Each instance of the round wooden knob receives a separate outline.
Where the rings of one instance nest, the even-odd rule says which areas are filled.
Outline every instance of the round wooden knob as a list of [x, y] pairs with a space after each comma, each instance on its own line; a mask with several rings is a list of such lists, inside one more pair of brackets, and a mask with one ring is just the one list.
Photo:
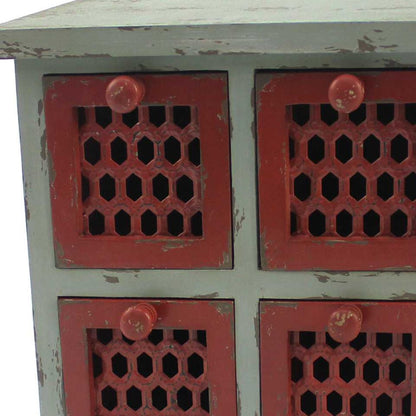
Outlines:
[[334, 79], [329, 88], [328, 92], [328, 96], [330, 103], [334, 109], [342, 113], [349, 113], [357, 109], [363, 101], [365, 91], [363, 82], [355, 76], [350, 74], [343, 74]]
[[134, 110], [144, 98], [145, 92], [145, 87], [143, 83], [128, 76], [120, 76], [113, 79], [108, 85], [106, 89], [106, 100], [109, 107], [114, 111], [118, 113], [128, 113]]
[[122, 315], [120, 321], [120, 330], [125, 337], [131, 340], [141, 340], [147, 337], [152, 330], [157, 320], [157, 314], [156, 310], [152, 305], [145, 303], [140, 303], [127, 309]]
[[354, 305], [343, 305], [331, 314], [328, 324], [328, 331], [331, 337], [336, 341], [342, 343], [348, 343], [357, 337], [361, 330], [362, 320], [362, 313], [360, 309]]

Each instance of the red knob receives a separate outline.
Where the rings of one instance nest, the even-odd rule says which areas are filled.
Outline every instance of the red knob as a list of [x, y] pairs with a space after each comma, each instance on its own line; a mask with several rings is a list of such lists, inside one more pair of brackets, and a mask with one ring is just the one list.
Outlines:
[[120, 76], [113, 79], [108, 85], [106, 89], [106, 100], [109, 107], [114, 111], [118, 113], [127, 113], [133, 111], [143, 99], [145, 94], [145, 87], [143, 83], [128, 76]]
[[350, 74], [343, 74], [334, 79], [329, 88], [328, 95], [330, 103], [334, 109], [342, 113], [349, 113], [357, 109], [363, 101], [365, 91], [363, 82], [355, 76]]
[[122, 315], [120, 321], [120, 330], [124, 336], [131, 340], [141, 340], [147, 337], [152, 330], [157, 320], [157, 314], [156, 310], [152, 305], [145, 303], [140, 303], [127, 309]]
[[333, 339], [341, 343], [348, 343], [357, 337], [361, 330], [362, 320], [362, 312], [356, 305], [343, 305], [331, 314], [328, 324], [328, 332]]

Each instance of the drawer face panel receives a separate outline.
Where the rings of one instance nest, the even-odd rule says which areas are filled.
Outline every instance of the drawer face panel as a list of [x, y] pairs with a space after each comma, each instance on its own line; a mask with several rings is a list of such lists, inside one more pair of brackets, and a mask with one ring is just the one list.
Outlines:
[[[345, 414], [357, 416], [372, 415], [411, 415], [411, 409], [415, 409], [414, 396], [414, 355], [412, 344], [415, 334], [413, 321], [416, 305], [408, 303], [354, 303], [362, 312], [362, 326], [358, 335], [349, 342], [341, 343], [334, 340], [328, 333], [329, 318], [342, 304], [335, 302], [302, 302], [296, 303], [263, 301], [261, 305], [261, 369], [263, 416], [280, 414], [291, 415], [341, 415]], [[342, 325], [342, 319], [336, 323]]]
[[119, 328], [121, 314], [128, 308], [140, 302], [135, 300], [62, 299], [60, 303], [60, 320], [65, 392], [68, 415], [119, 415], [132, 416], [153, 414], [187, 414], [228, 416], [236, 414], [233, 303], [228, 301], [153, 301], [149, 302], [157, 310], [158, 320], [154, 329], [145, 340], [133, 341], [125, 337]]
[[264, 74], [257, 76], [260, 222], [263, 269], [331, 269], [335, 270], [406, 269], [415, 267], [416, 175], [416, 94], [411, 86], [416, 84], [416, 72], [356, 73], [365, 85], [365, 100], [358, 109], [348, 114], [337, 113], [328, 103], [328, 87], [339, 73], [310, 73]]
[[103, 76], [46, 77], [46, 115], [48, 148], [52, 158], [51, 196], [57, 265], [61, 267], [137, 268], [229, 268], [231, 264], [231, 226], [227, 77], [221, 73], [185, 75], [141, 75], [134, 77], [146, 86], [145, 100], [131, 112], [124, 114], [116, 113], [107, 105], [105, 95], [106, 87], [114, 77]]

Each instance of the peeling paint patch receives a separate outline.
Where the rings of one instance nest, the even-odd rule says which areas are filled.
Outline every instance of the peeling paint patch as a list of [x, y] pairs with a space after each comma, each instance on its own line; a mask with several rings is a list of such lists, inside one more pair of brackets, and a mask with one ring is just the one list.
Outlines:
[[205, 51], [198, 51], [198, 54], [201, 55], [217, 55], [219, 54], [218, 50], [207, 50]]
[[105, 275], [103, 275], [103, 276], [108, 284], [109, 283], [115, 284], [119, 283], [119, 278], [115, 276]]
[[330, 277], [328, 276], [317, 274], [312, 275], [321, 283], [327, 283], [330, 279]]
[[182, 55], [186, 55], [186, 54], [183, 49], [176, 48], [174, 49], [176, 54], [180, 55], [184, 56]]
[[217, 292], [214, 292], [206, 294], [201, 294], [193, 295], [194, 298], [205, 299], [210, 299], [219, 297], [219, 293]]
[[394, 300], [416, 300], [416, 293], [408, 292], [403, 292], [401, 295], [394, 293], [392, 295], [389, 299]]
[[38, 381], [40, 386], [43, 387], [47, 376], [44, 372], [43, 369], [42, 360], [37, 353], [37, 375]]
[[243, 224], [246, 217], [245, 218], [245, 213], [244, 208], [240, 216], [240, 212], [239, 209], [236, 209], [234, 215], [234, 228], [236, 236], [237, 236]]
[[[359, 39], [357, 40], [358, 46], [358, 50], [361, 52], [372, 52], [376, 50], [376, 46], [372, 45], [368, 40], [368, 37], [367, 40], [363, 39]], [[365, 36], [364, 38], [366, 38]]]
[[229, 302], [222, 302], [214, 301], [209, 304], [213, 306], [214, 306], [221, 315], [229, 315], [233, 313], [233, 304]]
[[47, 156], [45, 155], [47, 154], [46, 149], [46, 132], [44, 131], [41, 137], [40, 144], [41, 148], [40, 155], [42, 160], [45, 161]]

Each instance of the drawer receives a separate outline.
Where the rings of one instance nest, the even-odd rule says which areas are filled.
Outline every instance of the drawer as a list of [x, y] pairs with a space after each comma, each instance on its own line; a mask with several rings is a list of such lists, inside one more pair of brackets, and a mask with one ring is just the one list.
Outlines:
[[268, 270], [279, 269], [368, 270], [372, 269], [405, 270], [415, 268], [416, 174], [416, 160], [414, 154], [416, 147], [416, 94], [411, 86], [416, 84], [416, 73], [412, 71], [357, 72], [356, 76], [363, 82], [365, 89], [364, 101], [357, 109], [349, 113], [339, 113], [329, 104], [328, 89], [340, 72], [260, 73], [257, 80], [258, 162], [261, 267]]
[[415, 335], [414, 317], [416, 305], [411, 303], [385, 303], [291, 302], [263, 301], [261, 305], [261, 375], [263, 416], [281, 415], [344, 415], [365, 416], [411, 415], [411, 409], [415, 409], [414, 394], [414, 352], [412, 346]]
[[232, 301], [181, 301], [126, 299], [121, 300], [107, 299], [59, 299], [61, 345], [67, 415], [102, 416], [119, 415], [130, 416], [164, 414], [185, 414], [225, 416], [236, 415], [236, 398], [234, 348], [234, 314]]
[[130, 75], [127, 79], [142, 86], [145, 92], [142, 100], [126, 114], [109, 102], [108, 90], [114, 81], [120, 79], [114, 76], [45, 76], [45, 109], [47, 140], [51, 166], [50, 186], [56, 263], [58, 267], [93, 268], [230, 268], [232, 264], [232, 249], [227, 76], [222, 73], [194, 73], [196, 74]]

